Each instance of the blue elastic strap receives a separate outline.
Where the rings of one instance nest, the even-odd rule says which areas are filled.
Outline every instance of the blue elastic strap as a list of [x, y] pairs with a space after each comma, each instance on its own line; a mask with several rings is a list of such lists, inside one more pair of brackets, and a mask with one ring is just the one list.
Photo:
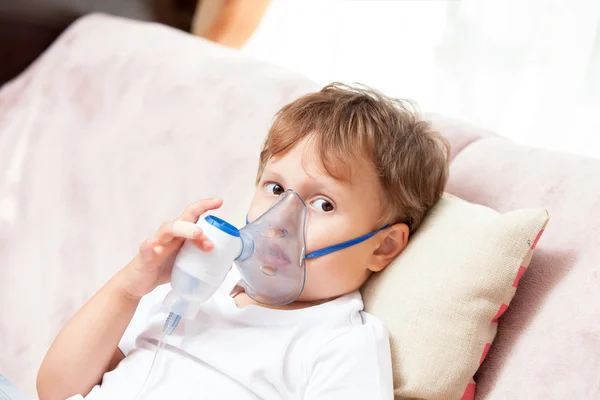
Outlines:
[[334, 245], [315, 251], [310, 253], [305, 256], [306, 259], [310, 259], [323, 256], [339, 250], [341, 250], [355, 245], [365, 241], [372, 237], [378, 233], [388, 228], [391, 225], [387, 225], [378, 230], [362, 236]]
[[[347, 248], [355, 245], [365, 241], [372, 237], [378, 233], [390, 227], [390, 225], [386, 225], [378, 230], [362, 236], [334, 245], [315, 251], [305, 255], [305, 259], [310, 259], [315, 258], [329, 254], [333, 252]], [[246, 225], [250, 224], [246, 215]]]

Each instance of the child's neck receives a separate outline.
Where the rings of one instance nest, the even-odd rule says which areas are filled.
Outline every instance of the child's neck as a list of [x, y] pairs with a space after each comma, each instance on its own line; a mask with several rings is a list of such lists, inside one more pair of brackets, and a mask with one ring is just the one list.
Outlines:
[[236, 285], [230, 294], [233, 298], [237, 307], [241, 309], [249, 305], [254, 305], [262, 307], [271, 309], [286, 310], [296, 310], [310, 307], [318, 305], [326, 302], [332, 299], [317, 300], [315, 301], [296, 301], [292, 303], [285, 305], [277, 306], [273, 306], [262, 304], [253, 299], [247, 295], [243, 288], [238, 285]]

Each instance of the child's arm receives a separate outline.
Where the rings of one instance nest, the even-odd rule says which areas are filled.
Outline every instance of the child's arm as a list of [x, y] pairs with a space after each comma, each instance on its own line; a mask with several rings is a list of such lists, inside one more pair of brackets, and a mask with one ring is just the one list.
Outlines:
[[211, 209], [219, 208], [223, 202], [213, 199], [207, 199], [191, 205], [177, 221], [165, 223], [158, 231], [155, 239], [145, 241], [140, 248], [139, 254], [92, 297], [71, 319], [58, 335], [47, 353], [38, 373], [37, 382], [37, 389], [40, 400], [62, 400], [77, 394], [87, 395], [93, 387], [100, 382], [104, 373], [113, 369], [124, 357], [118, 348], [118, 344], [132, 318], [142, 296], [150, 292], [159, 285], [169, 281], [173, 262], [181, 246], [186, 238], [191, 239], [204, 251], [212, 251], [212, 244], [194, 224], [201, 214]]
[[127, 292], [123, 283], [124, 270], [116, 275], [89, 300], [71, 319], [58, 335], [48, 352], [39, 371], [37, 381], [37, 389], [40, 400], [65, 399], [76, 394], [87, 394], [93, 386], [100, 382], [102, 375], [115, 366], [123, 357], [117, 346], [134, 313], [140, 298], [131, 297]]

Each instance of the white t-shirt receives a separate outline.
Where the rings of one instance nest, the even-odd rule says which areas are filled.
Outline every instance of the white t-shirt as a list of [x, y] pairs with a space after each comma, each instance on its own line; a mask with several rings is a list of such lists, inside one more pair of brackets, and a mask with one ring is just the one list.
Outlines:
[[[299, 310], [275, 310], [254, 305], [238, 308], [229, 293], [239, 281], [239, 274], [234, 268], [214, 296], [206, 302], [195, 320], [182, 320], [173, 333], [169, 336], [144, 399], [148, 400], [165, 399], [364, 399], [393, 399], [392, 372], [388, 333], [379, 320], [363, 311], [363, 302], [358, 291], [323, 304]], [[168, 312], [160, 304], [170, 289], [169, 285], [163, 285], [143, 298], [119, 345], [126, 357], [116, 369], [104, 375], [102, 384], [93, 388], [85, 400], [112, 399], [134, 399], [148, 372]]]

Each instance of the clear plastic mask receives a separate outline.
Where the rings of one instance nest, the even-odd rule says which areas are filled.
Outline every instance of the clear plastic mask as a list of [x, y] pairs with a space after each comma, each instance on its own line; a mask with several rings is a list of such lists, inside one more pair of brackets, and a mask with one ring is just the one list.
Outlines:
[[251, 298], [258, 302], [269, 305], [279, 305], [288, 304], [296, 300], [304, 288], [306, 277], [305, 253], [306, 249], [305, 230], [307, 209], [304, 202], [297, 193], [292, 190], [288, 190], [277, 198], [271, 207], [257, 219], [240, 230], [240, 235], [243, 245], [242, 251], [234, 263], [241, 274], [245, 291]]

